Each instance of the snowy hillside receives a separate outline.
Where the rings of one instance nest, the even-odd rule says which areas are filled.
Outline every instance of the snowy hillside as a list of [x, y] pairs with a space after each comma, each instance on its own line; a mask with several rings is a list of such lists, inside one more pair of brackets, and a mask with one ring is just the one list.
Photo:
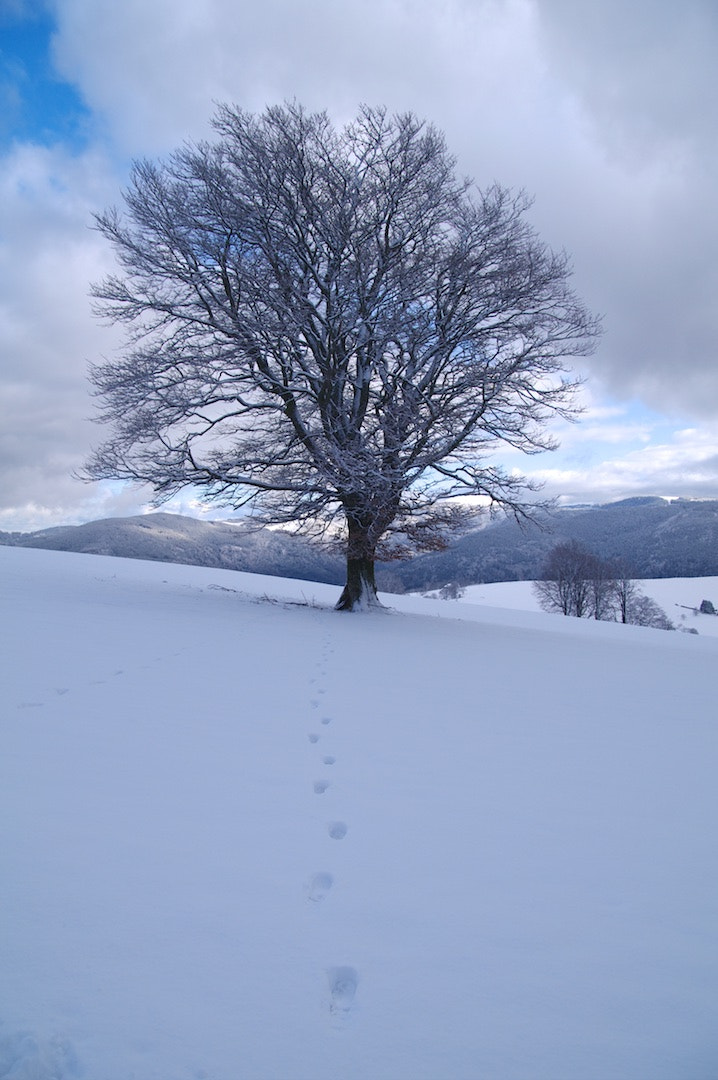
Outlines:
[[[641, 593], [651, 598], [660, 606], [677, 629], [685, 631], [696, 631], [700, 634], [718, 637], [718, 616], [700, 613], [700, 607], [703, 600], [709, 600], [718, 612], [718, 577], [650, 579], [637, 582]], [[461, 602], [494, 606], [526, 611], [541, 611], [540, 606], [532, 588], [532, 583], [527, 581], [517, 582], [511, 581], [470, 586], [465, 589]]]
[[590, 622], [528, 611], [392, 596], [390, 612], [342, 616], [330, 610], [338, 589], [210, 569], [16, 548], [0, 548], [5, 706], [0, 732], [0, 972], [0, 1076], [18, 1080], [591, 1080], [707, 1080], [718, 1075], [718, 936], [716, 638]]

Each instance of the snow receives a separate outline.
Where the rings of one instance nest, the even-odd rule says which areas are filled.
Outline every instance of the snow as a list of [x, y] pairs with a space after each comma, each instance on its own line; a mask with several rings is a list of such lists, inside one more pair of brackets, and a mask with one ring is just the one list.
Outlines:
[[[0, 1077], [23, 1080], [696, 1080], [718, 1076], [718, 950], [716, 828], [715, 638], [578, 620], [505, 606], [384, 596], [391, 609], [358, 615], [334, 613], [337, 588], [204, 568], [27, 549], [1, 548], [5, 714], [0, 729]], [[682, 582], [679, 595], [698, 605], [703, 598]]]
[[[702, 600], [710, 600], [718, 611], [718, 577], [674, 578], [641, 580], [636, 583], [643, 594], [651, 598], [660, 606], [677, 629], [684, 631], [696, 631], [700, 634], [718, 637], [718, 616], [702, 614], [699, 610]], [[475, 585], [467, 587], [460, 601], [474, 604], [493, 605], [514, 610], [541, 611], [540, 606], [534, 594], [531, 582], [522, 581]]]

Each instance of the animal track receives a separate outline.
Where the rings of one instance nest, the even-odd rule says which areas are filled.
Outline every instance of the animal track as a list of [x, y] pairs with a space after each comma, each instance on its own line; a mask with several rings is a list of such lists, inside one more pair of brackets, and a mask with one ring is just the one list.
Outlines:
[[333, 821], [328, 824], [328, 833], [330, 837], [336, 840], [342, 840], [346, 836], [348, 829], [347, 825], [342, 821]]
[[341, 1021], [347, 1018], [353, 1004], [359, 979], [357, 971], [351, 967], [341, 967], [329, 968], [327, 972], [329, 981], [330, 993], [330, 1012], [335, 1019]]
[[319, 741], [320, 736], [315, 733], [309, 733], [308, 736], [310, 743], [315, 744]]
[[336, 759], [333, 755], [325, 755], [322, 759], [323, 764], [330, 766], [336, 763]]
[[324, 780], [319, 780], [314, 782], [313, 786], [313, 790], [315, 794], [323, 794], [330, 786], [329, 782]]
[[333, 876], [329, 873], [325, 872], [317, 872], [311, 878], [308, 885], [308, 899], [314, 902], [319, 902], [323, 900], [331, 889], [334, 882]]
[[323, 717], [321, 720], [322, 725], [328, 726], [331, 722], [331, 718], [329, 717]]

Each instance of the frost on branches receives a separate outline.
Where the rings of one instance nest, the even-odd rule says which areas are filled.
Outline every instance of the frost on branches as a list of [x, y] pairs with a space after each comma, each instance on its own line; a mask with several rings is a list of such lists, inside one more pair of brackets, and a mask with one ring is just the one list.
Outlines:
[[570, 413], [575, 382], [567, 373], [567, 360], [591, 351], [599, 326], [570, 290], [568, 260], [542, 244], [525, 221], [529, 200], [495, 185], [484, 192], [457, 177], [441, 134], [409, 114], [391, 117], [382, 109], [362, 108], [354, 122], [338, 131], [325, 114], [309, 114], [295, 104], [255, 115], [224, 105], [215, 116], [216, 141], [185, 146], [160, 163], [136, 163], [122, 213], [112, 209], [96, 218], [99, 230], [114, 246], [120, 270], [93, 288], [99, 313], [128, 327], [127, 346], [120, 358], [95, 365], [91, 378], [113, 433], [87, 463], [86, 477], [148, 482], [160, 502], [188, 486], [233, 509], [253, 503], [263, 519], [321, 532], [343, 523], [348, 579], [337, 607], [348, 610], [375, 605], [374, 557], [437, 546], [467, 516], [461, 501], [473, 496], [522, 514], [527, 484], [488, 462], [488, 454], [503, 443], [530, 453], [552, 446], [546, 421]]

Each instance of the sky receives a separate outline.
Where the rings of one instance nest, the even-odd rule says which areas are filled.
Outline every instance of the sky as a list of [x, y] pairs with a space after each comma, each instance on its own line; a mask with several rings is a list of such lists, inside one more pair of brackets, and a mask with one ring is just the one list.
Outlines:
[[[133, 159], [162, 157], [187, 139], [205, 138], [217, 102], [231, 102], [254, 111], [292, 98], [343, 123], [364, 103], [413, 112], [442, 129], [461, 172], [482, 187], [494, 181], [532, 194], [531, 223], [550, 246], [571, 254], [576, 292], [603, 320], [604, 334], [596, 354], [575, 370], [585, 378], [582, 418], [555, 428], [561, 450], [536, 457], [501, 452], [496, 460], [545, 483], [544, 494], [566, 502], [603, 502], [627, 496], [718, 497], [718, 205], [718, 5], [707, 0], [403, 0], [266, 0], [261, 4], [219, 0], [0, 0], [0, 530], [28, 530], [144, 511], [152, 493], [125, 485], [83, 483], [75, 477], [91, 447], [103, 441], [87, 379], [88, 363], [112, 356], [121, 346], [120, 332], [92, 316], [89, 287], [112, 268], [112, 252], [92, 227], [93, 213], [120, 203]], [[200, 515], [205, 509], [188, 495], [165, 508]]]

